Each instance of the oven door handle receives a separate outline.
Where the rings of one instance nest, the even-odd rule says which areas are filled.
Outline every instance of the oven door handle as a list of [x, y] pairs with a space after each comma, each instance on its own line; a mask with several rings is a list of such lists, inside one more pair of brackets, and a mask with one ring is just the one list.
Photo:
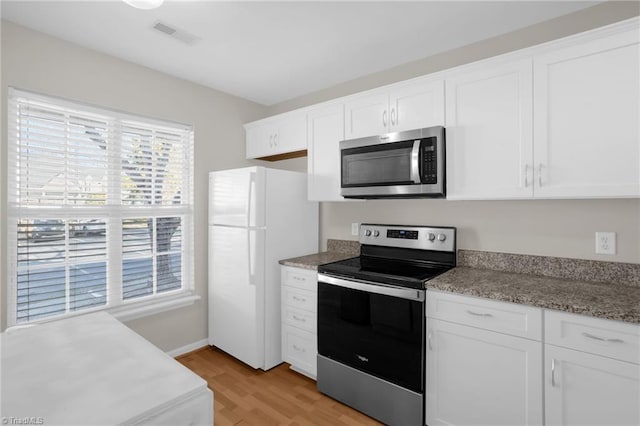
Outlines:
[[318, 278], [319, 282], [371, 293], [384, 295], [422, 302], [425, 300], [425, 291], [423, 290], [387, 286], [382, 284], [361, 280], [339, 278], [319, 273]]
[[421, 182], [419, 162], [419, 154], [420, 150], [421, 140], [415, 140], [413, 146], [411, 154], [411, 158], [410, 165], [411, 163], [411, 168], [410, 172], [412, 181], [417, 184], [420, 184]]

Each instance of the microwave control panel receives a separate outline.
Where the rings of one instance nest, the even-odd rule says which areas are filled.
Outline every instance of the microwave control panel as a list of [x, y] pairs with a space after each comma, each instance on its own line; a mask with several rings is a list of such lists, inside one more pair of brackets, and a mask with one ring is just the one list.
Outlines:
[[421, 182], [425, 184], [433, 184], [437, 183], [437, 156], [436, 137], [430, 137], [421, 140], [422, 165]]

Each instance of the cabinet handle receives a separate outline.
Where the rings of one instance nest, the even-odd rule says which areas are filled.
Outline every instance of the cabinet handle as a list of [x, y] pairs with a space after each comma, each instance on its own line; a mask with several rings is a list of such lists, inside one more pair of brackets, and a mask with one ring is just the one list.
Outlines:
[[387, 125], [387, 110], [385, 110], [384, 109], [382, 118], [383, 122], [383, 126], [386, 127]]
[[273, 141], [274, 139], [274, 146], [276, 146], [277, 148], [278, 142], [278, 134], [274, 134]]
[[585, 337], [596, 340], [605, 342], [618, 343], [624, 343], [624, 340], [615, 338], [616, 339], [609, 339], [596, 336], [586, 332], [581, 333]]
[[306, 281], [306, 279], [301, 277], [295, 276], [293, 276], [293, 279], [297, 281]]
[[304, 302], [306, 301], [306, 298], [301, 298], [297, 296], [294, 295], [293, 298], [295, 301]]
[[269, 145], [272, 149], [273, 145], [273, 135], [269, 135]]
[[293, 349], [299, 352], [303, 352], [303, 353], [307, 351], [303, 348], [301, 348], [294, 344], [293, 347]]
[[433, 350], [432, 345], [432, 330], [429, 330], [428, 334], [428, 338], [427, 343], [428, 341], [428, 346], [429, 350]]
[[396, 112], [395, 108], [392, 108], [391, 111], [391, 116], [390, 114], [391, 121], [391, 125], [396, 125]]
[[529, 185], [528, 178], [529, 171], [528, 173], [529, 167], [529, 165], [527, 164], [525, 164], [524, 171], [524, 185], [526, 189]]
[[301, 318], [295, 315], [292, 315], [293, 319], [300, 322], [306, 322], [306, 319], [305, 318]]
[[556, 359], [552, 358], [551, 363], [551, 386], [554, 387], [555, 387], [555, 360]]
[[489, 313], [479, 313], [468, 310], [466, 310], [467, 313], [474, 316], [485, 317], [492, 317], [493, 315]]
[[542, 173], [543, 165], [541, 162], [538, 167], [538, 181], [539, 187], [542, 187]]

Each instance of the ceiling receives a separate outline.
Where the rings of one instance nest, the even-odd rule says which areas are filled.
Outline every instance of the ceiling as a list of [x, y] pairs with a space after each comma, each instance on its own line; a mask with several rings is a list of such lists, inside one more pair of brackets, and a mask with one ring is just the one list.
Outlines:
[[[166, 0], [162, 6], [153, 10], [135, 9], [120, 1], [3, 1], [1, 12], [3, 19], [184, 79], [266, 105], [271, 105], [347, 81], [508, 32], [594, 5], [601, 1], [438, 1], [316, 2], [176, 1]], [[181, 31], [177, 34], [197, 36], [195, 43], [185, 43], [151, 28], [159, 21]]]

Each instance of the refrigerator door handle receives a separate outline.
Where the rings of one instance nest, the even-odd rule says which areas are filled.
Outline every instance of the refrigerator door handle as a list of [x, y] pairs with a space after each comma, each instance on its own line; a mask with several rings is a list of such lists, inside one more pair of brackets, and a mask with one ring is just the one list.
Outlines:
[[255, 277], [253, 263], [252, 248], [251, 232], [255, 232], [248, 228], [247, 232], [247, 236], [248, 258], [248, 281], [249, 285], [255, 286], [255, 282], [254, 277]]
[[255, 185], [256, 179], [256, 172], [250, 172], [249, 175], [248, 196], [247, 203], [247, 209], [246, 226], [248, 227], [252, 226], [251, 220], [252, 212], [252, 201], [253, 189]]

